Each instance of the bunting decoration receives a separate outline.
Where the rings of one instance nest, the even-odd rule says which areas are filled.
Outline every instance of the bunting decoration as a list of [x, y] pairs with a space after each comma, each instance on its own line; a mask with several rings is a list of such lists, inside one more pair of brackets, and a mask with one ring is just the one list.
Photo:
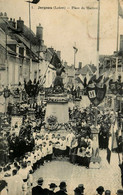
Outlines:
[[105, 85], [101, 88], [96, 86], [94, 87], [89, 87], [88, 85], [87, 90], [88, 98], [89, 98], [92, 104], [94, 104], [94, 106], [98, 106], [103, 100], [105, 96], [106, 92], [106, 85], [104, 84]]
[[25, 80], [24, 83], [25, 90], [29, 97], [36, 97], [38, 95], [39, 91], [39, 82], [36, 82], [36, 80], [34, 80], [33, 84], [31, 80], [29, 80], [27, 84]]
[[11, 94], [10, 90], [6, 88], [5, 88], [3, 92], [3, 94], [4, 98], [8, 98]]
[[103, 75], [99, 76], [99, 78], [96, 78], [96, 75], [93, 75], [88, 82], [88, 83], [85, 84], [87, 85], [86, 89], [88, 97], [90, 100], [93, 105], [94, 103], [94, 106], [98, 106], [103, 100], [105, 96], [107, 87], [106, 88], [106, 83], [108, 79], [109, 78], [104, 78]]

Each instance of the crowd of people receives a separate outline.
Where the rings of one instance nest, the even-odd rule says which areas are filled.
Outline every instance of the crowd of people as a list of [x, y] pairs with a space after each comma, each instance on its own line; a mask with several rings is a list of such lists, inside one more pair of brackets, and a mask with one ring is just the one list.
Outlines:
[[[83, 137], [87, 136], [85, 135], [91, 136], [91, 128], [95, 123], [95, 111], [93, 107], [92, 106], [84, 108], [76, 107], [72, 108], [74, 109], [69, 109], [69, 114], [71, 121], [74, 120], [75, 122], [75, 126], [73, 126], [74, 131], [78, 133]], [[102, 110], [97, 110], [97, 124], [99, 139], [99, 148], [102, 149], [107, 149], [108, 147], [109, 139], [112, 133], [111, 130], [111, 126], [114, 122], [114, 119], [113, 119], [117, 113], [114, 113], [113, 110], [111, 110], [107, 108], [108, 109]], [[118, 132], [118, 126], [121, 128], [121, 125], [119, 125], [114, 127], [116, 128], [115, 129], [117, 141], [117, 146], [116, 151], [118, 152], [122, 152], [123, 143], [122, 138], [122, 137], [119, 132], [119, 135]], [[121, 130], [119, 131], [120, 133], [121, 131]], [[118, 122], [118, 119], [117, 120]]]
[[[32, 193], [32, 195], [38, 195], [38, 191], [39, 186], [43, 184], [43, 178], [41, 182], [41, 177], [38, 181], [38, 187], [34, 187], [33, 178], [33, 174], [35, 171], [46, 163], [58, 158], [65, 158], [71, 162], [71, 163], [86, 166], [86, 168], [89, 168], [89, 163], [94, 151], [93, 150], [93, 143], [92, 139], [90, 139], [88, 135], [85, 138], [80, 136], [79, 134], [72, 131], [69, 131], [66, 136], [62, 134], [58, 133], [51, 133], [50, 131], [44, 134], [44, 132], [42, 131], [38, 131], [34, 130], [32, 134], [34, 138], [35, 142], [35, 146], [34, 146], [32, 151], [26, 153], [22, 156], [19, 158], [14, 158], [14, 162], [9, 162], [6, 166], [0, 167], [0, 173], [2, 180], [1, 182], [4, 182], [0, 185], [5, 185], [4, 190], [4, 192], [6, 188], [8, 189], [7, 194], [8, 195], [18, 195], [22, 194], [27, 195]], [[55, 194], [64, 195], [67, 193], [61, 188], [66, 187], [64, 182], [60, 182], [62, 183], [58, 186], [60, 187], [60, 191], [56, 192], [53, 192], [56, 188], [55, 184], [51, 183], [49, 187], [49, 189], [43, 189], [41, 193], [41, 189], [39, 189], [39, 194], [44, 194], [46, 195]], [[75, 195], [81, 195], [85, 192], [81, 193], [79, 187], [78, 186], [74, 191]], [[105, 191], [105, 194], [108, 195], [108, 192]], [[97, 189], [98, 194], [102, 194], [98, 191]], [[14, 184], [14, 188], [13, 190], [13, 186]], [[62, 192], [61, 191], [64, 191], [64, 193]], [[3, 195], [2, 192], [1, 195]]]
[[86, 139], [82, 138], [81, 139], [78, 137], [71, 131], [65, 136], [58, 134], [50, 133], [50, 132], [43, 134], [43, 132], [39, 132], [33, 131], [33, 136], [35, 141], [35, 145], [32, 151], [26, 153], [22, 156], [18, 158], [14, 158], [14, 162], [10, 162], [5, 166], [1, 166], [0, 168], [0, 172], [1, 176], [5, 179], [8, 184], [8, 191], [10, 195], [13, 189], [11, 189], [12, 187], [11, 182], [15, 180], [17, 181], [18, 185], [22, 184], [23, 188], [23, 190], [27, 190], [27, 188], [28, 184], [32, 186], [32, 181], [30, 184], [30, 177], [32, 180], [32, 173], [34, 173], [36, 169], [55, 158], [65, 158], [65, 157], [73, 163], [77, 163], [84, 166], [89, 167], [90, 160], [92, 153], [92, 141], [87, 135]]
[[[10, 183], [9, 185], [5, 180], [0, 180], [0, 194], [3, 195], [7, 195], [11, 193], [13, 195], [68, 195], [67, 189], [67, 185], [65, 181], [61, 181], [59, 185], [54, 184], [56, 183], [51, 183], [49, 184], [49, 188], [43, 188], [43, 183], [44, 181], [42, 177], [40, 177], [37, 181], [37, 185], [33, 186], [33, 183], [31, 177], [30, 180], [30, 184], [28, 181], [28, 193], [26, 189], [25, 191], [25, 186], [24, 184], [22, 185], [22, 181], [18, 174], [17, 173], [17, 169], [13, 170], [13, 178], [11, 178], [11, 182], [15, 181], [14, 186], [11, 187], [11, 192], [9, 188]], [[95, 191], [95, 195], [110, 195], [112, 194], [110, 190], [105, 190], [103, 186], [99, 186]], [[85, 193], [85, 188], [83, 184], [79, 184], [74, 190], [73, 188], [73, 194], [76, 195], [84, 195]], [[118, 189], [116, 193], [116, 195], [123, 195], [123, 191], [122, 189]], [[22, 190], [21, 188], [22, 187]]]
[[[12, 134], [9, 130], [7, 133], [4, 129], [0, 132], [3, 140], [5, 137], [4, 149], [6, 146], [6, 150], [8, 153], [8, 159], [5, 164], [1, 164], [0, 171], [1, 179], [0, 183], [0, 187], [1, 195], [7, 195], [19, 195], [24, 194], [24, 195], [32, 193], [32, 195], [37, 195], [34, 191], [39, 189], [34, 187], [33, 178], [33, 173], [47, 162], [51, 161], [55, 159], [61, 159], [63, 158], [70, 162], [70, 163], [75, 164], [89, 168], [92, 156], [96, 155], [95, 154], [95, 143], [91, 133], [93, 126], [95, 118], [94, 117], [94, 109], [90, 107], [85, 109], [85, 108], [79, 109], [81, 108], [74, 107], [73, 109], [69, 109], [70, 123], [70, 129], [66, 130], [67, 134], [55, 131], [56, 132], [47, 131], [46, 133], [45, 128], [43, 121], [44, 117], [45, 109], [42, 110], [41, 111], [37, 105], [35, 115], [34, 121], [26, 116], [21, 127], [18, 136], [16, 133], [16, 128], [18, 132], [18, 128], [16, 125], [11, 128]], [[99, 145], [100, 149], [105, 149], [108, 147], [108, 143], [110, 135], [110, 129], [112, 121], [112, 115], [110, 111], [102, 112], [104, 111], [98, 111], [98, 116], [97, 120], [99, 136]], [[59, 186], [61, 191], [55, 191], [56, 187], [56, 184], [52, 183], [49, 185], [49, 189], [42, 189], [42, 194], [50, 195], [51, 194], [59, 194], [63, 195], [67, 194], [66, 189], [66, 182], [61, 182]], [[82, 192], [78, 186], [74, 191], [75, 195], [80, 195], [84, 194], [84, 186]], [[42, 186], [43, 182], [43, 179], [39, 178], [38, 182], [38, 186]], [[118, 138], [120, 141], [118, 146], [122, 149], [122, 140]], [[105, 193], [105, 195], [112, 194], [108, 189]], [[44, 112], [43, 113], [41, 120], [39, 118], [40, 112]], [[101, 195], [99, 191], [97, 187], [97, 193]], [[122, 191], [117, 192], [117, 194], [120, 195]], [[104, 193], [104, 189], [103, 187], [102, 194]], [[39, 193], [40, 194], [40, 188]]]

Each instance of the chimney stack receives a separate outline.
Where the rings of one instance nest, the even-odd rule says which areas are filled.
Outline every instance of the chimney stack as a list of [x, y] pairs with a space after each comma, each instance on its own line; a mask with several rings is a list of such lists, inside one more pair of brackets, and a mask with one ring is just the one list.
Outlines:
[[36, 31], [36, 36], [38, 40], [42, 41], [43, 39], [43, 28], [39, 22], [39, 26], [37, 26]]
[[16, 23], [14, 18], [13, 21], [11, 17], [9, 21], [8, 21], [10, 25], [11, 26], [15, 28], [16, 27]]
[[8, 21], [7, 13], [5, 11], [3, 15], [2, 11], [0, 14], [0, 18], [1, 18], [6, 21]]
[[64, 65], [66, 68], [67, 66], [67, 62], [65, 60]]
[[16, 28], [16, 22], [14, 17], [13, 22], [13, 27]]
[[81, 69], [82, 67], [82, 62], [79, 62], [79, 67], [77, 68]]
[[60, 60], [61, 58], [61, 51], [57, 51], [57, 55]]
[[20, 16], [18, 21], [17, 19], [17, 29], [22, 31], [23, 32], [24, 25], [24, 21], [20, 19], [22, 18]]

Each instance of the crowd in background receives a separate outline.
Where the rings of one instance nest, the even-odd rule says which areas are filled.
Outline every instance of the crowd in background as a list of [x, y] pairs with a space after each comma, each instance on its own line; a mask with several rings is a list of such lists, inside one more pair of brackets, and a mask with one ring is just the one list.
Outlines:
[[[11, 195], [13, 189], [12, 186], [12, 181], [14, 185], [14, 189], [17, 190], [20, 185], [22, 186], [21, 191], [27, 191], [27, 188], [32, 186], [33, 183], [32, 178], [32, 173], [41, 166], [55, 158], [59, 157], [62, 158], [68, 157], [68, 160], [73, 163], [78, 163], [79, 165], [83, 165], [87, 167], [89, 167], [90, 158], [92, 154], [92, 150], [91, 146], [92, 140], [87, 136], [85, 140], [82, 137], [81, 141], [72, 131], [69, 132], [66, 137], [62, 135], [58, 134], [53, 134], [49, 132], [48, 133], [44, 135], [42, 132], [38, 132], [34, 131], [32, 136], [34, 137], [35, 142], [35, 146], [31, 152], [28, 152], [19, 158], [14, 158], [14, 161], [10, 162], [5, 166], [1, 166], [0, 169], [0, 173], [3, 178], [8, 184], [8, 194]], [[76, 154], [76, 160], [72, 158], [74, 153], [75, 157]], [[17, 186], [15, 185], [15, 181], [17, 182]]]
[[[13, 171], [13, 178], [11, 178], [11, 179], [16, 181], [14, 187], [15, 188], [11, 188], [11, 194], [16, 195], [22, 194], [25, 195], [60, 195], [68, 195], [67, 189], [67, 185], [65, 181], [61, 181], [59, 185], [54, 184], [56, 183], [51, 183], [49, 184], [49, 188], [43, 188], [43, 183], [44, 181], [42, 177], [40, 177], [37, 181], [37, 185], [35, 186], [34, 187], [32, 181], [33, 181], [31, 177], [30, 178], [30, 182], [28, 182], [28, 192], [25, 190], [24, 190], [21, 192], [19, 191], [21, 187], [22, 182], [21, 179], [17, 173], [16, 169], [14, 170]], [[3, 195], [8, 195], [8, 189], [10, 184], [9, 184], [4, 180], [0, 180], [0, 194]], [[110, 190], [105, 190], [103, 186], [99, 186], [95, 191], [95, 194], [92, 195], [110, 195], [112, 194]], [[85, 193], [85, 188], [83, 184], [79, 184], [74, 190], [73, 188], [73, 194], [76, 195], [84, 195]], [[122, 189], [118, 189], [116, 193], [118, 195], [123, 195], [123, 191]], [[22, 186], [24, 186], [21, 188], [25, 189], [24, 183]]]
[[[2, 178], [0, 185], [4, 186], [3, 190], [7, 187], [8, 191], [7, 192], [8, 195], [14, 195], [14, 193], [18, 195], [27, 193], [31, 193], [33, 186], [33, 174], [35, 170], [42, 166], [47, 162], [51, 161], [58, 158], [65, 158], [72, 163], [88, 168], [91, 161], [91, 158], [94, 152], [93, 149], [93, 142], [91, 132], [95, 122], [94, 113], [93, 107], [83, 108], [74, 107], [73, 109], [69, 109], [70, 123], [71, 128], [67, 130], [67, 134], [63, 135], [62, 133], [52, 132], [47, 132], [47, 133], [43, 131], [45, 127], [44, 124], [45, 106], [41, 107], [35, 106], [35, 115], [33, 120], [25, 114], [23, 124], [18, 132], [18, 125], [16, 124], [11, 127], [11, 131], [3, 129], [0, 133], [0, 138], [2, 141], [2, 145], [3, 149], [7, 148], [6, 149], [7, 156], [6, 163], [1, 164], [0, 170], [1, 180]], [[108, 110], [104, 112], [98, 110], [98, 115], [97, 120], [99, 136], [99, 145], [100, 149], [106, 149], [108, 146], [109, 138], [111, 133], [110, 131], [112, 120], [112, 113]], [[118, 146], [117, 150], [122, 152], [122, 147], [123, 143], [121, 138], [122, 137], [118, 136]], [[75, 195], [81, 194], [78, 187], [74, 191]], [[25, 109], [25, 106], [20, 105], [19, 109]], [[50, 185], [50, 191], [52, 188], [53, 185]], [[47, 191], [48, 194], [54, 194]], [[14, 183], [14, 189], [12, 188]], [[105, 190], [106, 195], [108, 194]]]
[[[2, 127], [0, 134], [1, 143], [0, 147], [2, 148], [1, 151], [4, 150], [6, 154], [3, 157], [2, 153], [1, 155], [5, 162], [6, 161], [10, 159], [14, 159], [15, 157], [19, 157], [23, 155], [27, 152], [31, 152], [36, 144], [37, 140], [39, 140], [43, 138], [32, 136], [37, 132], [42, 132], [42, 129], [45, 128], [44, 116], [45, 114], [45, 106], [44, 104], [41, 108], [40, 106], [41, 115], [41, 119], [37, 117], [39, 110], [39, 106], [35, 105], [35, 107], [36, 111], [35, 111], [33, 119], [27, 115], [23, 117], [23, 122], [20, 128], [17, 123], [13, 127], [10, 122], [9, 124], [6, 119], [5, 123], [8, 123], [9, 126], [11, 126], [11, 131], [5, 127]], [[91, 145], [85, 144], [87, 137], [92, 141], [92, 137], [91, 130], [94, 126], [94, 110], [91, 106], [86, 108], [73, 107], [75, 108], [69, 110], [70, 122], [69, 127], [71, 127], [65, 130], [67, 131], [71, 129], [73, 133], [77, 139], [79, 144], [78, 145], [74, 150], [70, 150], [76, 155], [80, 156], [80, 159], [85, 157], [86, 159], [87, 153], [89, 153], [89, 157], [91, 157], [92, 149]], [[108, 110], [106, 111], [99, 111], [98, 109], [97, 125], [99, 138], [99, 148], [102, 149], [107, 149], [110, 136], [111, 136], [111, 130], [110, 132], [112, 121], [112, 112]], [[59, 148], [63, 148], [63, 146], [61, 146], [61, 143], [65, 143], [66, 141], [65, 137], [60, 135], [57, 135], [55, 139], [57, 138], [58, 143], [57, 144], [57, 148], [54, 149], [54, 154], [60, 153], [62, 154], [63, 153], [59, 151]], [[122, 148], [123, 144], [121, 135], [117, 135], [117, 145], [116, 152], [122, 152]], [[79, 163], [79, 158], [75, 158], [73, 161], [73, 157], [71, 158], [69, 153], [69, 156], [72, 163]], [[68, 150], [65, 149], [64, 156], [68, 154]], [[80, 149], [80, 142], [84, 143]], [[69, 147], [68, 146], [64, 144], [64, 149], [65, 148]], [[20, 106], [22, 110], [22, 105], [20, 105]], [[76, 146], [76, 140], [74, 140], [75, 143]], [[77, 149], [76, 149], [78, 146], [79, 150]], [[6, 159], [3, 158], [8, 158]]]

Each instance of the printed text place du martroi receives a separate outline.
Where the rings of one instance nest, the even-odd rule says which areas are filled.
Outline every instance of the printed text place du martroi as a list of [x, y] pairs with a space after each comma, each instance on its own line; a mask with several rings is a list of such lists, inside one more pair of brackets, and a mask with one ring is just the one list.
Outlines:
[[97, 9], [97, 7], [88, 7], [90, 6], [84, 7], [70, 6], [71, 7], [67, 6], [69, 7], [63, 6], [52, 6], [50, 7], [46, 6], [48, 7], [42, 6], [43, 7], [39, 6], [38, 5], [38, 9], [58, 9], [62, 10], [63, 8], [63, 10], [68, 9], [72, 9], [77, 10], [84, 9], [82, 10], [87, 9], [93, 10], [91, 9]]

